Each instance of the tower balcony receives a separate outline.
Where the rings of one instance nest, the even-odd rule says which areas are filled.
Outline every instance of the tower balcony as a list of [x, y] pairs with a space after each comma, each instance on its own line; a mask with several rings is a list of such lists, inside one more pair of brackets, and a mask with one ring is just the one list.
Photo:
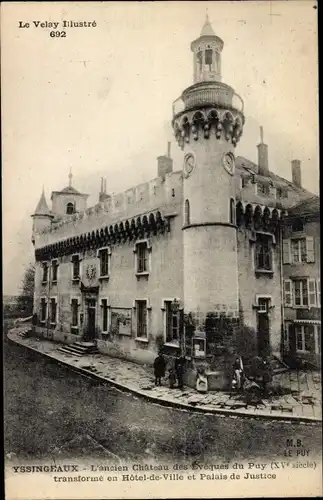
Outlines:
[[235, 93], [233, 88], [223, 83], [214, 81], [206, 82], [205, 81], [193, 85], [184, 90], [184, 91], [180, 97], [173, 102], [173, 118], [175, 118], [183, 112], [203, 108], [213, 107], [218, 108], [223, 108], [236, 111], [243, 114], [244, 110], [244, 104], [242, 99], [239, 95]]
[[187, 88], [182, 94], [173, 104], [173, 117], [172, 124], [175, 136], [181, 148], [183, 148], [185, 142], [190, 142], [192, 139], [197, 140], [202, 137], [209, 138], [213, 131], [218, 139], [224, 137], [227, 141], [231, 141], [234, 146], [237, 144], [242, 134], [244, 122], [244, 106], [242, 98], [235, 93], [233, 89], [229, 86], [220, 82], [200, 82]]

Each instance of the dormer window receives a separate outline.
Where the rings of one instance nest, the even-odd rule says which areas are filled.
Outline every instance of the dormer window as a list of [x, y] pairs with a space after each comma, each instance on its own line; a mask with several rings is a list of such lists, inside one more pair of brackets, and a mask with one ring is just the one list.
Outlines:
[[303, 223], [302, 219], [298, 218], [297, 218], [292, 221], [292, 232], [302, 232], [304, 230]]
[[70, 215], [74, 213], [75, 212], [75, 208], [74, 203], [69, 202], [68, 204], [67, 202], [66, 209], [66, 214]]

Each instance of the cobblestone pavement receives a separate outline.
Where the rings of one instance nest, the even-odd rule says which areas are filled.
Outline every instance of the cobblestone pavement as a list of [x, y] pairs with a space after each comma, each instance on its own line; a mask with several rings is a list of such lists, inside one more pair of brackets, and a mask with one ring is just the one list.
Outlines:
[[275, 418], [290, 420], [311, 421], [321, 421], [321, 374], [317, 372], [290, 371], [274, 376], [274, 384], [280, 386], [285, 394], [280, 396], [273, 396], [267, 399], [263, 399], [261, 404], [254, 406], [246, 405], [241, 396], [234, 395], [221, 391], [216, 391], [205, 394], [198, 393], [195, 389], [186, 387], [182, 390], [176, 388], [170, 389], [166, 384], [160, 387], [155, 387], [152, 367], [145, 366], [100, 354], [86, 355], [79, 357], [58, 351], [60, 345], [51, 341], [32, 337], [28, 338], [22, 336], [27, 327], [16, 327], [8, 332], [8, 338], [13, 341], [35, 350], [79, 369], [87, 373], [92, 373], [120, 387], [160, 403], [189, 409], [215, 413], [222, 413], [235, 414], [243, 416]]

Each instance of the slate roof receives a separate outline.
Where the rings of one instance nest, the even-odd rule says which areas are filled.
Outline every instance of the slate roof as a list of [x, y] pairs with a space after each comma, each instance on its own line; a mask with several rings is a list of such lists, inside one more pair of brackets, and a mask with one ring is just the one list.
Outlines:
[[43, 189], [41, 196], [34, 213], [33, 215], [52, 215], [46, 201], [44, 190]]
[[215, 34], [211, 24], [209, 20], [208, 16], [206, 16], [206, 19], [202, 29], [201, 32], [200, 36], [215, 36]]
[[320, 210], [320, 198], [317, 196], [312, 196], [312, 197], [302, 201], [290, 209], [289, 210], [289, 214], [290, 216], [294, 216], [298, 215], [303, 216], [310, 215], [319, 214]]
[[290, 181], [270, 171], [268, 172], [268, 176], [265, 176], [258, 174], [258, 165], [242, 156], [238, 156], [236, 159], [236, 166], [240, 172], [244, 170], [247, 173], [251, 174], [255, 174], [255, 179], [265, 183], [269, 183], [274, 182], [274, 185], [285, 186], [301, 194], [307, 195], [312, 197], [314, 195], [302, 187], [298, 187]]

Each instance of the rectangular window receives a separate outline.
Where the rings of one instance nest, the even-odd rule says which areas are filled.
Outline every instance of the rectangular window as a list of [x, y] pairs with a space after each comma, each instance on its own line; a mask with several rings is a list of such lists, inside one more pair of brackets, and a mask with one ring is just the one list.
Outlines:
[[165, 324], [166, 338], [166, 342], [179, 342], [179, 313], [173, 311], [172, 305], [172, 301], [165, 301]]
[[308, 351], [310, 352], [314, 350], [314, 325], [295, 325], [296, 341], [296, 347], [297, 351]]
[[304, 334], [303, 327], [300, 325], [295, 325], [296, 343], [296, 350], [300, 350], [302, 351], [304, 350], [303, 345], [304, 347]]
[[148, 250], [147, 243], [145, 242], [141, 242], [136, 245], [137, 255], [137, 273], [141, 273], [148, 272]]
[[292, 330], [292, 324], [287, 322], [285, 324], [283, 342], [283, 349], [285, 353], [289, 352], [289, 343], [290, 335], [292, 335], [291, 328]]
[[108, 303], [107, 299], [102, 299], [101, 303], [102, 307], [101, 311], [102, 315], [102, 331], [104, 332], [108, 332]]
[[40, 317], [42, 322], [45, 322], [47, 318], [47, 303], [45, 298], [42, 298], [41, 301], [41, 312]]
[[284, 239], [283, 242], [283, 264], [290, 264], [291, 262], [291, 257], [290, 244], [290, 240], [288, 239]]
[[48, 265], [47, 263], [43, 263], [43, 274], [42, 281], [43, 283], [47, 283], [48, 279]]
[[307, 262], [307, 255], [306, 238], [301, 238], [299, 239], [292, 239], [291, 242], [291, 247], [292, 263], [296, 263]]
[[309, 279], [308, 282], [308, 297], [309, 305], [312, 306], [316, 306], [316, 297], [317, 299], [316, 292], [316, 281], [313, 279]]
[[108, 249], [102, 249], [99, 251], [100, 265], [100, 276], [103, 277], [108, 276], [109, 274], [109, 253]]
[[272, 238], [270, 235], [266, 235], [257, 233], [256, 238], [256, 247], [255, 251], [256, 261], [256, 270], [261, 270], [272, 271]]
[[57, 260], [53, 260], [52, 263], [52, 282], [57, 282], [58, 272], [58, 262]]
[[136, 303], [137, 326], [137, 337], [146, 338], [147, 338], [147, 304], [146, 300], [137, 300]]
[[269, 312], [270, 302], [270, 298], [266, 298], [264, 297], [262, 298], [258, 298], [258, 312], [261, 313], [267, 313]]
[[57, 318], [57, 303], [55, 298], [52, 298], [50, 301], [50, 321], [52, 324], [56, 324]]
[[320, 307], [321, 307], [321, 297], [320, 282], [320, 278], [319, 280], [318, 278], [316, 287], [317, 293], [317, 306]]
[[72, 319], [72, 327], [78, 327], [78, 306], [79, 308], [78, 300], [76, 299], [72, 299], [71, 301]]
[[213, 53], [212, 49], [206, 49], [205, 54], [205, 64], [211, 66], [212, 66], [212, 57]]
[[317, 342], [318, 354], [321, 354], [321, 325], [317, 325]]
[[268, 196], [269, 194], [269, 186], [265, 184], [261, 183], [257, 183], [256, 186], [256, 193], [261, 196], [262, 195]]
[[79, 255], [74, 255], [72, 258], [72, 279], [75, 280], [79, 280], [80, 278], [80, 260]]
[[294, 290], [295, 306], [308, 306], [308, 280], [306, 279], [302, 279], [300, 280], [294, 280]]
[[312, 237], [306, 237], [306, 261], [309, 263], [311, 263], [315, 261], [314, 248], [314, 238]]
[[293, 305], [292, 294], [292, 281], [288, 279], [286, 280], [284, 280], [284, 302], [285, 306], [289, 307]]

